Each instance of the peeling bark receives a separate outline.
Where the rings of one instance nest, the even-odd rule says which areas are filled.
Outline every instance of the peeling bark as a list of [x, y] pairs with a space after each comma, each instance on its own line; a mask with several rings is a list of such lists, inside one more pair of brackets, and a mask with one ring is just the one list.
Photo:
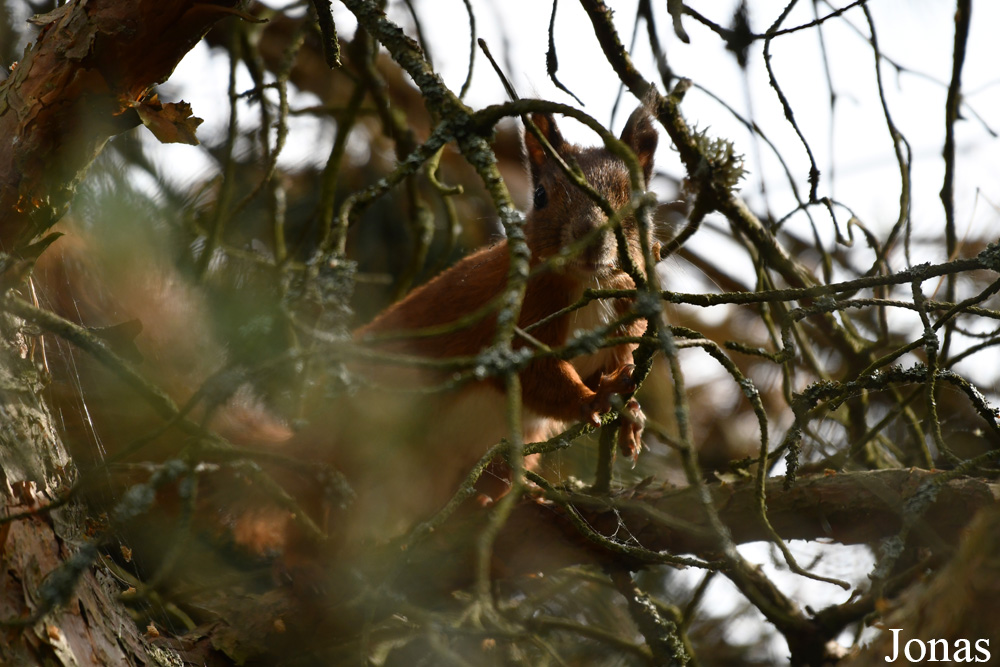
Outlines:
[[46, 230], [63, 215], [77, 184], [109, 138], [140, 123], [135, 107], [155, 85], [167, 79], [177, 64], [217, 20], [231, 14], [237, 0], [197, 2], [190, 0], [139, 0], [131, 3], [112, 0], [77, 0], [35, 19], [42, 26], [38, 36], [0, 88], [0, 250], [8, 252]]
[[148, 645], [117, 599], [120, 586], [103, 572], [90, 567], [84, 518], [79, 506], [71, 504], [49, 511], [37, 512], [65, 494], [73, 476], [72, 462], [52, 426], [51, 416], [41, 400], [40, 372], [27, 357], [28, 345], [14, 318], [3, 316], [0, 346], [0, 465], [0, 516], [29, 515], [0, 525], [0, 634], [0, 664], [20, 665], [133, 664], [138, 656], [151, 663], [150, 657], [161, 651]]

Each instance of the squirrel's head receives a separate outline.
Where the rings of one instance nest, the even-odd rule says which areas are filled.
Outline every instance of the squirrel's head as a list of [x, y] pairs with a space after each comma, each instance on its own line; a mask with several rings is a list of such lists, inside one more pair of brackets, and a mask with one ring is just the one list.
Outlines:
[[[533, 190], [533, 205], [528, 215], [526, 231], [534, 262], [547, 259], [563, 251], [567, 252], [567, 270], [587, 276], [598, 276], [618, 270], [620, 264], [618, 246], [614, 232], [607, 224], [609, 220], [596, 201], [569, 176], [530, 130], [525, 130], [525, 143]], [[571, 167], [577, 165], [590, 186], [617, 211], [628, 205], [632, 194], [630, 174], [626, 162], [604, 147], [584, 148], [565, 141], [551, 115], [532, 113], [531, 120], [554, 151]], [[631, 115], [620, 138], [637, 156], [646, 184], [651, 176], [658, 135], [647, 107], [643, 104]], [[627, 215], [620, 220], [629, 246], [628, 251], [637, 262], [641, 260], [635, 216]]]

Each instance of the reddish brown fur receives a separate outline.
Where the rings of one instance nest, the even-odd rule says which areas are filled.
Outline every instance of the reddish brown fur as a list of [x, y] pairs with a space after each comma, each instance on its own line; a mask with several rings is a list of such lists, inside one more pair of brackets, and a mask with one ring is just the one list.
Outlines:
[[[330, 531], [347, 544], [395, 533], [437, 509], [453, 495], [457, 485], [489, 447], [507, 435], [505, 399], [499, 379], [490, 378], [424, 397], [375, 389], [324, 403], [307, 428], [293, 435], [262, 408], [231, 401], [216, 413], [215, 425], [233, 440], [256, 444], [283, 442], [283, 451], [327, 460], [345, 475], [359, 496], [351, 509], [331, 514]], [[206, 327], [203, 301], [169, 268], [141, 258], [129, 270], [144, 278], [109, 276], [85, 264], [93, 252], [62, 239], [63, 253], [47, 253], [39, 269], [61, 313], [89, 325], [103, 326], [138, 317], [145, 327], [135, 342], [146, 359], [145, 369], [181, 403], [223, 362], [224, 351]], [[617, 245], [609, 232], [559, 271], [542, 263], [605, 221], [603, 215], [590, 199], [567, 179], [530, 134], [525, 143], [534, 183], [544, 187], [549, 202], [528, 213], [525, 232], [531, 255], [531, 272], [518, 322], [522, 330], [575, 302], [587, 287], [632, 288], [634, 283], [617, 266]], [[592, 420], [610, 408], [609, 395], [631, 390], [630, 367], [634, 346], [629, 343], [565, 361], [541, 356], [520, 372], [526, 442], [547, 438], [573, 421]], [[483, 309], [504, 291], [510, 263], [506, 241], [473, 253], [418, 289], [355, 332], [355, 339], [444, 325]], [[564, 141], [550, 116], [533, 118], [558, 153], [579, 165], [591, 183], [616, 209], [625, 205], [631, 194], [626, 166], [604, 149], [577, 147]], [[431, 337], [412, 337], [371, 344], [375, 350], [439, 359], [476, 356], [495, 342], [496, 316], [494, 312], [461, 329]], [[529, 335], [553, 349], [563, 347], [577, 329], [592, 329], [629, 311], [630, 301], [617, 300], [604, 311], [595, 304], [532, 329]], [[353, 365], [372, 382], [385, 387], [426, 388], [441, 384], [449, 374], [371, 363]], [[641, 108], [630, 120], [623, 135], [649, 176], [657, 137], [648, 115]], [[91, 404], [106, 411], [107, 438], [125, 442], [153, 428], [153, 416], [130, 411], [127, 429], [111, 401], [96, 400]], [[275, 529], [258, 511], [234, 528], [248, 543], [273, 545]], [[634, 219], [622, 222], [632, 258], [638, 260], [638, 238]], [[625, 433], [637, 448], [642, 416], [636, 403], [627, 407], [638, 421]], [[638, 336], [646, 329], [643, 320], [621, 327], [617, 335]], [[90, 389], [104, 397], [106, 373], [94, 372]], [[286, 483], [290, 491], [305, 493], [305, 480]], [[483, 491], [497, 497], [504, 487], [503, 479]], [[278, 524], [288, 519], [287, 512], [271, 513]], [[531, 346], [524, 338], [515, 335], [515, 347]], [[90, 288], [74, 295], [75, 286], [86, 283]]]
[[[450, 269], [414, 291], [407, 297], [355, 332], [355, 338], [362, 341], [372, 335], [446, 325], [484, 308], [501, 293], [506, 283], [509, 261], [508, 245], [505, 241], [467, 256]], [[552, 358], [534, 360], [521, 376], [524, 405], [536, 412], [563, 420], [574, 420], [588, 416], [581, 410], [595, 395], [597, 377], [586, 384], [569, 362]], [[474, 324], [444, 334], [380, 344], [381, 349], [439, 359], [476, 355], [493, 343], [497, 316], [491, 313]], [[570, 274], [551, 271], [536, 272], [529, 278], [518, 324], [523, 329], [570, 305], [581, 296], [584, 285]], [[531, 336], [551, 347], [560, 347], [567, 341], [570, 316], [565, 314], [531, 331]], [[627, 289], [635, 287], [625, 274], [618, 273], [611, 278], [609, 287]], [[621, 331], [621, 335], [641, 335], [646, 326], [640, 320]], [[630, 363], [632, 346], [624, 346], [619, 359], [621, 364]], [[629, 303], [621, 299], [615, 306], [620, 313], [627, 310]], [[525, 341], [517, 339], [515, 347], [528, 345]], [[617, 370], [617, 366], [608, 368], [607, 372]]]

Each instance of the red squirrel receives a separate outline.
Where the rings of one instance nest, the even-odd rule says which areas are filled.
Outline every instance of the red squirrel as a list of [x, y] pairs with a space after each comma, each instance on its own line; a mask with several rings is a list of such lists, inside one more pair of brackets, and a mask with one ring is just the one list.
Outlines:
[[[347, 543], [395, 534], [444, 505], [479, 457], [508, 434], [505, 398], [498, 378], [470, 381], [444, 392], [425, 392], [451, 378], [452, 373], [402, 366], [355, 362], [350, 365], [375, 386], [404, 388], [403, 393], [364, 388], [355, 396], [323, 399], [306, 428], [294, 433], [262, 408], [237, 401], [220, 407], [213, 425], [232, 441], [259, 446], [273, 446], [294, 457], [323, 459], [341, 471], [359, 495], [354, 505], [333, 519], [328, 528]], [[96, 248], [62, 239], [60, 253], [46, 253], [38, 272], [50, 286], [49, 293], [68, 295], [52, 305], [76, 321], [103, 326], [139, 316], [145, 331], [135, 339], [153, 377], [181, 404], [223, 360], [222, 346], [206, 328], [203, 300], [168, 267], [147, 261], [122, 269], [147, 276], [141, 280], [110, 274], [96, 288], [92, 283], [103, 272], [87, 265]], [[605, 216], [587, 194], [570, 182], [536, 137], [526, 132], [525, 140], [534, 196], [525, 229], [532, 268], [518, 322], [521, 331], [575, 302], [586, 288], [634, 288], [633, 281], [620, 269], [616, 237], [607, 230], [558, 270], [544, 263], [605, 223]], [[438, 336], [376, 338], [448, 324], [482, 309], [505, 290], [509, 261], [506, 241], [467, 256], [354, 332], [354, 340], [378, 352], [393, 352], [439, 360], [480, 354], [494, 342], [496, 312]], [[524, 442], [543, 441], [577, 420], [594, 422], [611, 407], [610, 396], [632, 392], [632, 344], [623, 344], [565, 360], [542, 356], [530, 362], [521, 372]], [[589, 182], [616, 210], [626, 206], [632, 196], [626, 164], [604, 148], [583, 148], [565, 141], [551, 115], [534, 114], [532, 120], [555, 151], [580, 167]], [[561, 348], [579, 330], [590, 330], [615, 320], [632, 306], [628, 299], [598, 301], [529, 330], [532, 338], [551, 348]], [[621, 137], [637, 156], [648, 182], [658, 137], [649, 113], [641, 106], [629, 119]], [[130, 408], [127, 430], [120, 414], [110, 414], [105, 435], [127, 442], [160, 422]], [[624, 452], [632, 456], [639, 452], [643, 415], [635, 399], [628, 401], [620, 441]], [[636, 221], [627, 217], [621, 222], [631, 257], [640, 260]], [[639, 336], [645, 329], [645, 320], [638, 319], [618, 329], [616, 336]], [[497, 479], [481, 488], [487, 496], [500, 497], [507, 485]], [[253, 527], [266, 521], [242, 521], [233, 532], [270, 533]], [[91, 385], [104, 392], [106, 374], [98, 373]], [[514, 335], [514, 347], [531, 347], [523, 335]], [[86, 278], [90, 287], [77, 295], [72, 288]], [[306, 490], [292, 483], [291, 494]], [[118, 405], [115, 399], [92, 404]]]
[[[542, 264], [606, 223], [606, 216], [585, 192], [571, 182], [534, 134], [524, 133], [534, 197], [525, 228], [531, 270], [518, 322], [521, 331], [579, 300], [586, 288], [633, 289], [634, 281], [620, 268], [617, 243], [613, 231], [605, 230], [559, 270]], [[465, 326], [446, 326], [482, 310], [505, 290], [510, 261], [506, 240], [473, 253], [411, 293], [355, 332], [354, 339], [378, 350], [440, 360], [479, 355], [495, 341], [496, 311]], [[599, 415], [611, 409], [610, 395], [630, 393], [635, 387], [632, 377], [634, 344], [620, 344], [567, 360], [545, 355], [534, 359], [520, 373], [525, 443], [547, 439], [578, 420], [599, 423]], [[506, 409], [501, 380], [495, 378], [467, 383], [445, 394], [429, 409], [423, 427], [415, 427], [401, 438], [423, 441], [416, 449], [436, 463], [433, 487], [425, 491], [444, 502], [474, 462], [507, 433]], [[551, 115], [534, 114], [531, 119], [553, 149], [569, 163], [576, 161], [589, 183], [617, 210], [627, 205], [632, 194], [627, 164], [605, 148], [584, 148], [565, 141]], [[611, 323], [631, 308], [630, 299], [595, 301], [585, 307], [550, 320], [530, 330], [530, 337], [552, 349], [562, 348], [578, 330], [590, 330]], [[658, 136], [649, 112], [641, 105], [630, 117], [620, 138], [636, 155], [648, 183]], [[371, 374], [385, 386], [428, 385], [438, 384], [448, 379], [448, 373], [386, 366]], [[633, 457], [638, 454], [644, 418], [637, 402], [632, 398], [627, 404], [619, 442], [624, 453]], [[621, 222], [630, 255], [641, 266], [637, 224], [631, 215]], [[616, 336], [639, 336], [645, 331], [646, 321], [638, 319], [618, 328]], [[406, 338], [405, 332], [443, 326], [447, 333]], [[514, 334], [514, 348], [531, 347], [524, 335]], [[407, 472], [419, 468], [419, 459], [402, 465]]]

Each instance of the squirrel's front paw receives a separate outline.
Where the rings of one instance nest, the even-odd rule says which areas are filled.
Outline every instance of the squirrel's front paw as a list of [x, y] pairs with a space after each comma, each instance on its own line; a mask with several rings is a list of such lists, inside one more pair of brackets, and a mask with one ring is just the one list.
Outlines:
[[611, 397], [616, 394], [626, 395], [636, 390], [636, 384], [632, 376], [635, 369], [634, 364], [626, 364], [610, 374], [602, 374], [594, 395], [590, 401], [583, 406], [583, 419], [595, 425], [600, 425], [600, 415], [606, 413], [612, 409]]
[[[584, 406], [584, 420], [595, 425], [600, 425], [600, 416], [612, 409], [612, 395], [626, 395], [635, 391], [637, 385], [633, 377], [635, 366], [628, 363], [612, 373], [602, 375], [594, 396], [589, 403]], [[639, 403], [635, 398], [630, 398], [620, 409], [619, 448], [623, 455], [635, 463], [642, 447], [641, 438], [646, 419]]]

